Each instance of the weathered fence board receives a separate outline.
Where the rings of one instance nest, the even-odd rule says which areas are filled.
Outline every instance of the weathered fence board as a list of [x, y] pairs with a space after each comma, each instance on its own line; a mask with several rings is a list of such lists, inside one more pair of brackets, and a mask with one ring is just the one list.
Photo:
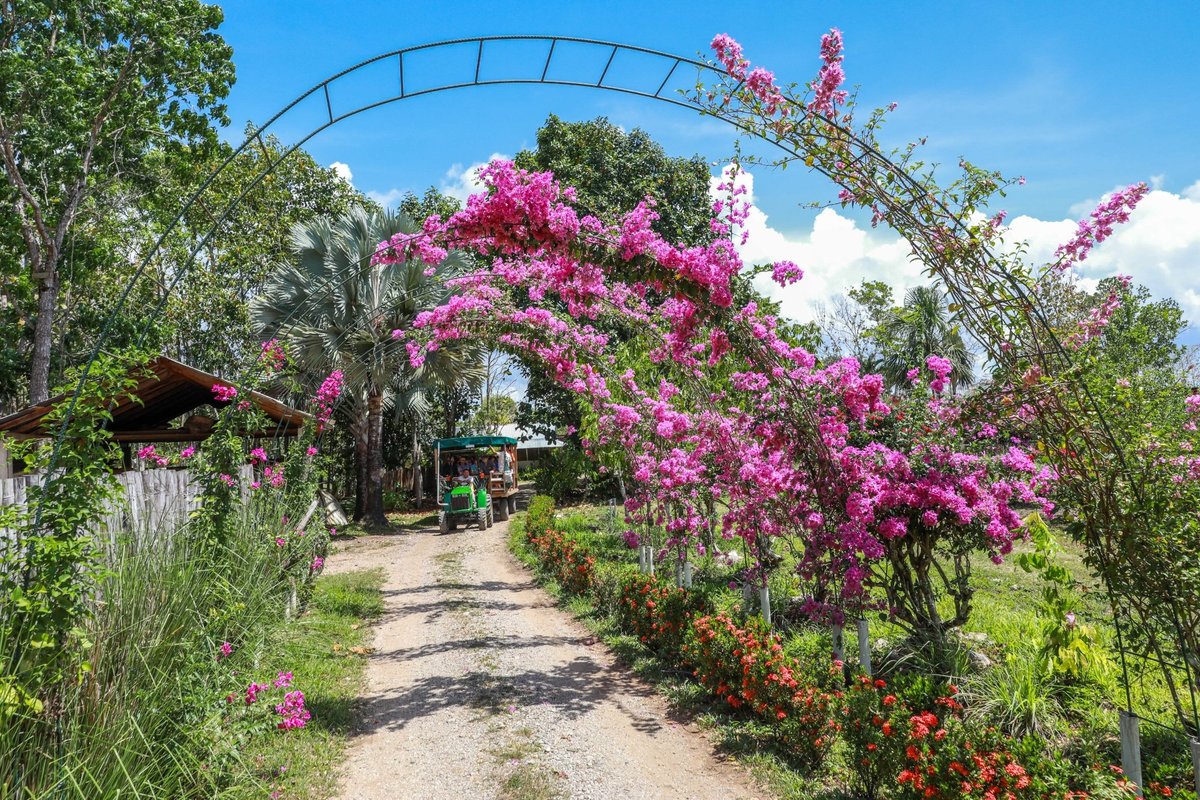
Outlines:
[[[110, 504], [102, 518], [101, 533], [106, 533], [111, 542], [120, 534], [145, 535], [155, 538], [168, 535], [186, 521], [199, 504], [199, 485], [186, 470], [155, 469], [142, 471], [128, 471], [116, 476], [123, 490], [122, 496]], [[0, 480], [0, 506], [26, 505], [28, 488], [41, 483], [42, 475], [21, 475]], [[254, 478], [251, 465], [243, 465], [238, 473], [241, 486], [247, 486]], [[0, 544], [9, 545], [14, 543], [16, 532], [0, 529]]]

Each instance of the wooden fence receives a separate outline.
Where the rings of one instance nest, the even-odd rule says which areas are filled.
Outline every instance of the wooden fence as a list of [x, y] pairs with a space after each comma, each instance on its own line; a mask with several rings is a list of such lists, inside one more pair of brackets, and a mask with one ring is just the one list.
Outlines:
[[[155, 538], [168, 535], [183, 523], [198, 506], [199, 485], [186, 470], [155, 469], [142, 471], [130, 471], [119, 474], [117, 478], [123, 489], [122, 496], [109, 504], [100, 528], [113, 539], [122, 532], [139, 536], [148, 535]], [[40, 485], [43, 476], [39, 474], [0, 479], [0, 506], [25, 505], [30, 487]], [[239, 472], [239, 482], [246, 487], [254, 478], [251, 465], [243, 465]], [[13, 539], [13, 532], [0, 529], [0, 539]]]

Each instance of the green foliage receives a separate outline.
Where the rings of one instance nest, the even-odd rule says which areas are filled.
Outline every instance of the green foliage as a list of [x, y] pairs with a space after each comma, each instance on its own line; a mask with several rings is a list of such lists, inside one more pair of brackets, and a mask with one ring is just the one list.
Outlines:
[[[882, 345], [881, 373], [892, 387], [901, 389], [908, 386], [907, 371], [924, 367], [927, 357], [933, 354], [949, 359], [953, 366], [950, 376], [952, 390], [971, 385], [974, 381], [973, 366], [974, 356], [966, 345], [958, 324], [947, 307], [946, 300], [940, 288], [933, 286], [913, 287], [907, 292], [902, 306], [887, 313], [878, 327], [877, 339]], [[874, 287], [864, 284], [861, 297], [872, 305], [868, 307], [874, 315], [878, 306]]]
[[503, 426], [512, 424], [516, 419], [517, 402], [509, 395], [495, 395], [484, 400], [464, 425], [464, 434], [498, 434]]
[[1017, 650], [1008, 655], [1002, 663], [994, 666], [968, 681], [963, 690], [963, 696], [972, 716], [1015, 737], [1030, 735], [1045, 738], [1056, 734], [1063, 726], [1062, 708], [1057, 697], [1058, 689], [1052, 674], [1048, 673], [1039, 654], [1025, 650]]
[[77, 669], [89, 670], [88, 662], [79, 660], [79, 653], [89, 647], [85, 629], [97, 581], [104, 575], [97, 556], [97, 522], [107, 504], [118, 498], [120, 490], [111, 468], [120, 462], [120, 452], [105, 426], [112, 418], [112, 403], [129, 400], [137, 380], [129, 370], [132, 358], [104, 357], [95, 363], [86, 378], [79, 372], [61, 391], [67, 396], [45, 416], [46, 423], [59, 437], [47, 444], [30, 441], [10, 445], [14, 453], [50, 479], [29, 489], [27, 508], [20, 517], [12, 510], [3, 525], [16, 531], [18, 546], [3, 549], [0, 559], [0, 595], [6, 598], [5, 608], [0, 613], [0, 641], [6, 645], [0, 678], [0, 695], [23, 700], [26, 707], [34, 707]]
[[[241, 751], [256, 731], [232, 730], [222, 722], [228, 693], [241, 691], [250, 677], [274, 677], [269, 668], [291, 670], [291, 664], [262, 663], [271, 635], [284, 621], [296, 574], [309, 575], [309, 561], [322, 542], [312, 530], [305, 538], [311, 542], [300, 566], [286, 572], [275, 539], [279, 522], [271, 503], [252, 502], [233, 511], [237, 521], [224, 541], [216, 545], [194, 536], [178, 536], [167, 541], [146, 530], [118, 538], [95, 591], [104, 602], [92, 602], [81, 624], [81, 644], [72, 657], [91, 666], [88, 672], [65, 674], [56, 688], [52, 713], [0, 716], [0, 775], [11, 776], [27, 797], [59, 797], [71, 800], [124, 796], [212, 797], [227, 784], [244, 779], [248, 768]], [[224, 640], [233, 644], [233, 659], [221, 659], [218, 647]]]
[[611, 474], [600, 473], [600, 466], [572, 443], [552, 450], [540, 461], [531, 473], [539, 493], [547, 495], [559, 502], [586, 497], [611, 497], [617, 494], [616, 482]]
[[277, 337], [286, 342], [306, 380], [314, 387], [333, 370], [342, 370], [346, 382], [339, 408], [354, 437], [360, 500], [355, 519], [368, 512], [374, 525], [385, 525], [382, 500], [383, 422], [385, 405], [402, 406], [414, 414], [429, 410], [429, 394], [438, 387], [456, 385], [478, 374], [479, 346], [464, 340], [438, 348], [415, 368], [392, 332], [408, 330], [419, 313], [443, 304], [451, 294], [443, 281], [458, 274], [467, 265], [460, 253], [451, 253], [427, 276], [428, 265], [418, 259], [374, 267], [370, 262], [379, 243], [401, 233], [417, 233], [421, 227], [405, 214], [355, 207], [340, 217], [321, 217], [292, 228], [290, 253], [276, 268], [264, 290], [252, 303], [252, 314], [263, 337]]
[[1035, 550], [1017, 555], [1017, 562], [1024, 571], [1038, 573], [1044, 582], [1038, 612], [1043, 621], [1041, 633], [1042, 639], [1038, 654], [1045, 669], [1056, 677], [1082, 680], [1092, 676], [1102, 677], [1113, 667], [1095, 626], [1081, 622], [1077, 617], [1082, 613], [1076, 589], [1077, 583], [1072, 573], [1054, 558], [1060, 549], [1051, 529], [1035, 512], [1025, 521]]
[[51, 345], [66, 239], [88, 200], [115, 182], [149, 186], [145, 165], [155, 145], [173, 153], [189, 148], [210, 148], [218, 139], [211, 123], [228, 124], [223, 101], [234, 78], [231, 50], [215, 31], [224, 16], [219, 7], [194, 0], [164, 0], [151, 6], [108, 0], [44, 0], [9, 6], [0, 19], [0, 156], [4, 164], [6, 206], [13, 207], [32, 290], [39, 296], [31, 359], [30, 392], [38, 402], [48, 397]]

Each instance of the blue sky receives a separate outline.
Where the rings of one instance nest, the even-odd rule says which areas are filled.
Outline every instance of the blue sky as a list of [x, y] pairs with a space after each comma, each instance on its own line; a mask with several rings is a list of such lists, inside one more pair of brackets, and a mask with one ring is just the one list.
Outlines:
[[[926, 134], [930, 160], [954, 164], [960, 156], [1029, 180], [1004, 202], [1022, 237], [1045, 248], [1101, 194], [1139, 179], [1154, 183], [1162, 209], [1140, 238], [1159, 247], [1152, 253], [1134, 245], [1092, 267], [1091, 279], [1121, 268], [1164, 295], [1178, 296], [1193, 318], [1200, 319], [1200, 282], [1185, 274], [1200, 255], [1200, 233], [1191, 236], [1179, 228], [1200, 229], [1200, 62], [1193, 49], [1200, 33], [1200, 5], [1193, 2], [1121, 3], [886, 3], [536, 2], [342, 2], [231, 0], [221, 32], [233, 48], [239, 77], [229, 99], [233, 140], [247, 121], [261, 122], [301, 92], [337, 71], [384, 52], [433, 41], [478, 35], [532, 33], [600, 38], [690, 56], [705, 52], [713, 34], [726, 31], [742, 42], [750, 59], [773, 70], [782, 81], [806, 81], [816, 72], [819, 36], [833, 25], [845, 32], [847, 81], [860, 85], [863, 104], [900, 103], [882, 139], [892, 145]], [[604, 115], [619, 125], [643, 127], [675, 155], [701, 154], [716, 165], [730, 156], [734, 136], [721, 123], [652, 101], [587, 89], [524, 86], [469, 88], [408, 100], [346, 120], [307, 144], [321, 164], [346, 163], [358, 188], [384, 198], [432, 185], [461, 191], [463, 171], [497, 153], [510, 155], [532, 144], [537, 127], [550, 111], [572, 120]], [[897, 257], [885, 232], [862, 230], [854, 220], [815, 217], [799, 204], [831, 197], [829, 186], [795, 170], [777, 173], [754, 173], [754, 194], [767, 235], [760, 256], [793, 249], [811, 262], [800, 266], [825, 272], [794, 305], [799, 317], [810, 313], [812, 302], [864, 276], [893, 274]], [[393, 62], [333, 90], [335, 105], [384, 94], [395, 79]], [[465, 50], [452, 60], [410, 62], [408, 81], [433, 81], [472, 71], [475, 53]], [[540, 64], [545, 52], [515, 47], [493, 53], [496, 70], [528, 70]], [[299, 109], [277, 132], [293, 142], [323, 110]], [[832, 255], [817, 241], [857, 236], [857, 249]], [[653, 75], [633, 62], [620, 66], [630, 81]], [[1153, 237], [1165, 228], [1169, 247]]]

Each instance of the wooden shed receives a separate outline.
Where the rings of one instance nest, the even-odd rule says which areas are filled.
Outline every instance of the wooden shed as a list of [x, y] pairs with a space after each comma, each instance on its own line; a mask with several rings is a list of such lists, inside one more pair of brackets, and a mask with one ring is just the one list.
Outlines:
[[[193, 413], [203, 405], [221, 409], [230, 403], [216, 400], [212, 390], [213, 385], [230, 383], [219, 377], [160, 355], [143, 366], [132, 370], [138, 383], [131, 393], [137, 400], [126, 398], [113, 409], [113, 419], [109, 426], [115, 440], [123, 444], [202, 441], [210, 435], [213, 419]], [[235, 402], [249, 401], [267, 417], [271, 424], [267, 430], [245, 432], [248, 436], [265, 438], [294, 437], [311, 417], [261, 392], [240, 393]], [[44, 419], [55, 405], [67, 399], [64, 394], [30, 406], [0, 419], [0, 432], [15, 439], [46, 438], [56, 433]], [[12, 470], [11, 460], [0, 446], [0, 478], [10, 477]], [[173, 423], [186, 418], [182, 425]]]

